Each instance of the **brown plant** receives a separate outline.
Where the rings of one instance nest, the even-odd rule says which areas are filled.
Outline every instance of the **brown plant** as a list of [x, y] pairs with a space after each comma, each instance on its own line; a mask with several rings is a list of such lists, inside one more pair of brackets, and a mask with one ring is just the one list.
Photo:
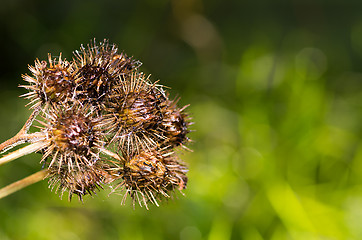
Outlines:
[[[185, 111], [186, 106], [181, 108], [177, 106], [178, 100], [170, 100], [163, 86], [151, 80], [138, 70], [141, 63], [123, 53], [118, 53], [118, 47], [105, 40], [98, 44], [94, 41], [74, 53], [73, 61], [68, 61], [60, 56], [54, 59], [49, 53], [47, 61], [35, 60], [35, 66], [29, 66], [32, 75], [22, 75], [28, 85], [21, 85], [30, 92], [21, 95], [30, 100], [29, 105], [33, 112], [20, 131], [12, 138], [0, 144], [0, 150], [4, 155], [0, 159], [0, 165], [33, 152], [39, 152], [43, 154], [41, 161], [45, 169], [24, 179], [0, 189], [0, 199], [22, 188], [45, 178], [49, 178], [49, 186], [61, 195], [68, 190], [69, 200], [76, 194], [81, 201], [85, 195], [91, 195], [109, 185], [114, 191], [125, 190], [123, 201], [129, 196], [140, 205], [148, 208], [148, 203], [159, 204], [160, 199], [173, 197], [175, 189], [181, 191], [187, 187], [187, 167], [177, 156], [174, 150], [179, 147], [187, 148], [190, 119]], [[9, 153], [4, 154], [21, 143], [27, 145]], [[30, 133], [30, 126], [36, 126], [37, 131]]]

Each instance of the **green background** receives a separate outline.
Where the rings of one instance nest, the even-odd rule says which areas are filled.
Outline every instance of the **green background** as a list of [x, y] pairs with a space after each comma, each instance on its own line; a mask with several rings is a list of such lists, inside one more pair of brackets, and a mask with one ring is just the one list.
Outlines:
[[[182, 159], [189, 164], [189, 182], [185, 197], [179, 195], [178, 199], [162, 203], [160, 207], [152, 206], [148, 211], [144, 208], [120, 205], [121, 195], [113, 194], [108, 197], [108, 188], [94, 197], [86, 197], [83, 204], [75, 199], [69, 202], [48, 189], [46, 181], [40, 182], [0, 200], [0, 239], [71, 239], [180, 239], [184, 240], [271, 239], [362, 239], [362, 3], [358, 1], [268, 1], [216, 0], [76, 1], [49, 1], [1, 0], [0, 14], [1, 50], [0, 79], [0, 140], [4, 141], [16, 133], [30, 114], [25, 100], [17, 97], [27, 91], [17, 87], [22, 83], [21, 74], [28, 73], [27, 64], [33, 64], [35, 59], [46, 59], [48, 52], [71, 59], [73, 51], [94, 38], [101, 41], [106, 38], [130, 55], [143, 62], [141, 70], [170, 88], [171, 96], [181, 96], [180, 105], [191, 104], [189, 110], [194, 122], [190, 136], [194, 142], [189, 145], [193, 152], [182, 152]], [[4, 186], [39, 170], [41, 154], [33, 154], [2, 166], [0, 170], [0, 186]]]

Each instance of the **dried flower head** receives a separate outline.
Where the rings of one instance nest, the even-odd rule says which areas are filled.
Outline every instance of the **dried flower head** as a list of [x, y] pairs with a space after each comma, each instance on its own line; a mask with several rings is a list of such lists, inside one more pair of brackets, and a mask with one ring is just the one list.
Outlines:
[[94, 42], [86, 48], [82, 46], [80, 51], [74, 51], [75, 58], [74, 61], [76, 68], [77, 79], [76, 80], [76, 86], [77, 98], [83, 101], [87, 101], [97, 106], [101, 105], [105, 98], [110, 95], [113, 89], [118, 86], [121, 79], [127, 78], [127, 76], [138, 68], [141, 64], [139, 61], [135, 60], [123, 53], [118, 53], [118, 48], [115, 44], [111, 45], [105, 40], [98, 45]]
[[181, 109], [177, 107], [177, 101], [168, 101], [167, 107], [163, 108], [163, 116], [162, 121], [159, 128], [162, 129], [162, 133], [164, 141], [161, 146], [169, 148], [169, 147], [173, 148], [185, 144], [191, 140], [186, 136], [190, 131], [189, 126], [193, 123], [189, 121], [192, 119], [188, 117], [184, 110], [189, 106], [187, 105], [182, 108]]
[[23, 79], [31, 85], [25, 85], [21, 86], [31, 91], [29, 93], [22, 95], [26, 98], [31, 100], [30, 105], [32, 105], [32, 108], [36, 108], [40, 106], [43, 106], [47, 103], [55, 103], [64, 102], [73, 95], [74, 87], [74, 79], [73, 68], [72, 64], [67, 61], [62, 59], [61, 55], [57, 58], [52, 59], [51, 53], [48, 56], [48, 62], [36, 60], [35, 62], [35, 66], [29, 66], [29, 70], [31, 71], [33, 76], [23, 75]]
[[91, 166], [99, 157], [99, 149], [102, 145], [102, 131], [100, 126], [101, 122], [99, 118], [94, 117], [92, 109], [88, 106], [84, 107], [75, 102], [74, 105], [70, 106], [65, 105], [59, 106], [55, 106], [49, 110], [49, 112], [44, 114], [44, 122], [41, 122], [42, 124], [41, 130], [46, 133], [49, 145], [45, 150], [45, 153], [43, 157], [44, 162], [49, 156], [50, 160], [49, 167], [54, 166], [58, 167], [59, 171], [66, 166], [71, 171], [75, 165], [80, 169], [82, 164], [83, 165]]
[[97, 190], [103, 189], [103, 185], [108, 183], [112, 181], [111, 175], [105, 170], [103, 165], [97, 164], [90, 166], [85, 165], [80, 168], [75, 168], [69, 171], [69, 169], [64, 167], [59, 169], [55, 167], [50, 167], [48, 173], [49, 183], [49, 187], [53, 190], [55, 187], [55, 192], [58, 193], [62, 198], [64, 192], [68, 191], [68, 198], [70, 202], [73, 194], [77, 195], [80, 200], [82, 200], [83, 196], [88, 194], [90, 195], [95, 194]]
[[159, 124], [162, 120], [162, 109], [165, 105], [167, 98], [161, 87], [150, 83], [143, 74], [134, 74], [129, 81], [123, 81], [121, 85], [118, 89], [115, 101], [110, 102], [110, 106], [108, 109], [109, 114], [105, 116], [106, 121], [109, 125], [109, 132], [111, 132], [113, 136], [112, 141], [116, 141], [119, 145], [119, 150], [130, 155], [139, 153], [142, 150], [150, 150], [158, 147], [160, 142], [159, 138], [163, 138], [158, 127]]
[[162, 197], [168, 198], [172, 196], [170, 194], [174, 189], [182, 190], [186, 188], [187, 181], [186, 172], [187, 174], [187, 169], [184, 164], [179, 161], [172, 153], [162, 153], [158, 151], [154, 151], [150, 152], [143, 152], [126, 160], [123, 168], [119, 169], [119, 179], [121, 179], [121, 183], [116, 188], [127, 189], [123, 199], [123, 203], [129, 194], [135, 204], [136, 200], [141, 207], [143, 205], [147, 207], [148, 202], [158, 205], [158, 200]]

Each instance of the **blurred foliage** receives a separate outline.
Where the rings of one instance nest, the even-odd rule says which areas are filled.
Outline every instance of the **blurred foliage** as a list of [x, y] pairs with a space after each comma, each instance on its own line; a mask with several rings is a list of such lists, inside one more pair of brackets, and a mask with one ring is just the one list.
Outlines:
[[[190, 137], [194, 140], [190, 147], [194, 152], [185, 152], [182, 157], [189, 165], [189, 184], [184, 196], [150, 209], [120, 205], [121, 196], [102, 191], [95, 198], [87, 197], [83, 204], [74, 199], [70, 204], [64, 196], [63, 201], [48, 189], [45, 181], [26, 188], [0, 201], [0, 239], [188, 239], [249, 239], [362, 239], [362, 229], [359, 222], [362, 216], [362, 4], [358, 1], [277, 1], [208, 0], [84, 1], [46, 1], [2, 0], [0, 11], [2, 58], [0, 66], [1, 94], [0, 140], [6, 140], [18, 131], [29, 114], [24, 100], [17, 97], [26, 91], [17, 87], [22, 81], [21, 74], [28, 72], [27, 65], [33, 63], [35, 58], [45, 59], [49, 51], [56, 56], [61, 51], [66, 58], [72, 58], [71, 52], [94, 38], [100, 41], [106, 38], [143, 62], [142, 71], [153, 74], [151, 78], [171, 88], [172, 96], [181, 95], [180, 104], [192, 103], [189, 108], [195, 123]], [[39, 154], [34, 154], [0, 167], [1, 187], [41, 169]]]

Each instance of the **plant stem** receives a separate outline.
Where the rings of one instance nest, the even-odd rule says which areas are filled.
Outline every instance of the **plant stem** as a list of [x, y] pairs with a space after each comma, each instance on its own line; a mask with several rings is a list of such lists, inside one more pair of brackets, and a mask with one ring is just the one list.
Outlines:
[[122, 160], [119, 156], [119, 155], [108, 150], [102, 147], [100, 147], [99, 150], [103, 153], [111, 157], [112, 157], [117, 160], [121, 162]]
[[44, 148], [48, 146], [49, 145], [49, 141], [39, 141], [41, 142], [36, 142], [24, 147], [14, 151], [0, 158], [0, 166], [8, 162], [16, 159], [28, 154], [35, 152]]
[[25, 178], [11, 184], [7, 186], [0, 189], [0, 199], [1, 199], [13, 193], [30, 185], [40, 181], [44, 179], [47, 175], [47, 170], [41, 170]]
[[39, 110], [37, 109], [32, 112], [32, 113], [27, 120], [24, 125], [21, 129], [15, 136], [0, 144], [0, 152], [4, 153], [5, 152], [10, 149], [18, 145], [28, 141], [32, 142], [33, 139], [37, 139], [42, 137], [45, 135], [42, 133], [37, 132], [39, 133], [28, 134], [29, 129], [32, 123], [38, 114]]

